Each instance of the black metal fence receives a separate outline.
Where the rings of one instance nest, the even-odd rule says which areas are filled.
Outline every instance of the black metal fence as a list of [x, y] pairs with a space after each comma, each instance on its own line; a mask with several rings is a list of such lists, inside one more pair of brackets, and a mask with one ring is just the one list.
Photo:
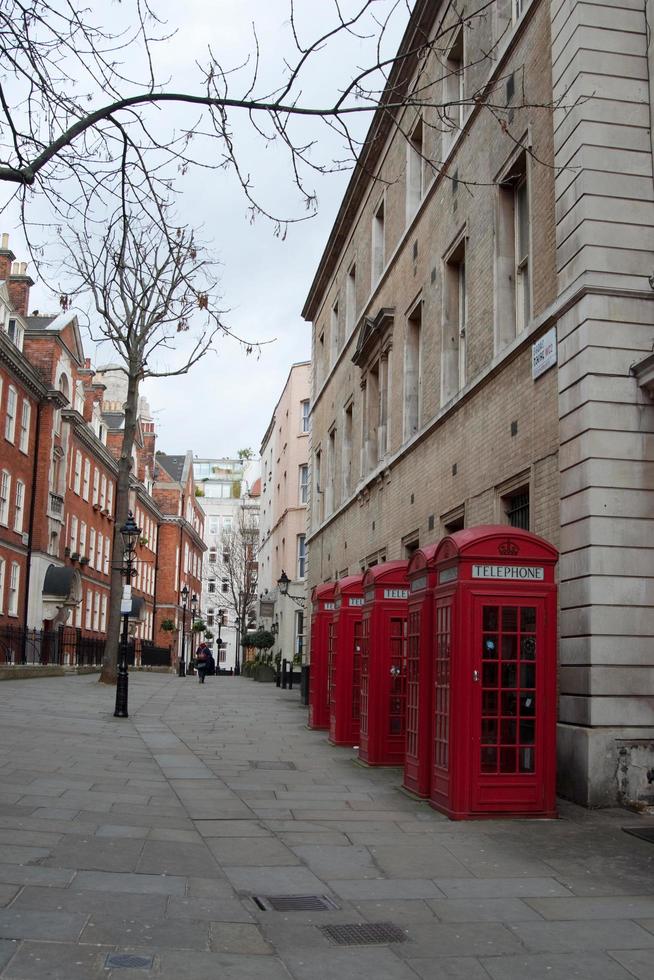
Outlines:
[[[55, 630], [26, 629], [14, 626], [0, 625], [0, 666], [42, 666], [101, 667], [105, 643], [104, 637], [95, 637], [84, 634], [76, 627], [62, 626]], [[171, 667], [171, 647], [163, 647], [138, 639], [135, 644], [131, 639], [128, 650], [128, 666]]]
[[83, 635], [79, 629], [62, 626], [55, 630], [26, 629], [14, 626], [0, 626], [0, 666], [35, 665], [46, 666], [50, 665], [63, 666], [101, 666], [104, 649], [104, 640]]

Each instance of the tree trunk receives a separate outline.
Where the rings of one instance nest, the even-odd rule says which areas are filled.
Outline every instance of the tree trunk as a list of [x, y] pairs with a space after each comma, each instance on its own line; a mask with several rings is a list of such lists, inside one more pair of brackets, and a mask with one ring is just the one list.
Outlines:
[[115, 517], [110, 575], [110, 593], [108, 625], [100, 682], [110, 684], [116, 684], [121, 625], [122, 573], [123, 544], [120, 530], [128, 517], [129, 507], [130, 478], [132, 467], [132, 453], [135, 437], [137, 420], [139, 385], [139, 376], [134, 372], [130, 372], [125, 412], [123, 440], [118, 465], [118, 475], [115, 500]]

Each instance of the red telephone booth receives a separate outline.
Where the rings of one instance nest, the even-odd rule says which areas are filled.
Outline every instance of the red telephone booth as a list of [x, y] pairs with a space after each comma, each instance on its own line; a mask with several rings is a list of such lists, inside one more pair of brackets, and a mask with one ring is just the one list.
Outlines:
[[438, 545], [432, 544], [416, 551], [410, 560], [407, 573], [409, 585], [407, 644], [406, 697], [406, 747], [404, 767], [404, 787], [422, 797], [429, 797], [431, 781], [431, 732], [433, 677], [433, 656], [432, 647], [433, 625], [433, 598], [437, 577], [434, 560]]
[[334, 597], [335, 583], [325, 583], [313, 588], [312, 595], [311, 652], [309, 683], [309, 727], [313, 729], [329, 729], [329, 710], [327, 696], [327, 676], [329, 631], [334, 605]]
[[406, 575], [408, 561], [392, 561], [368, 569], [363, 578], [364, 601], [362, 621], [360, 739], [359, 758], [371, 765], [403, 765], [405, 748], [406, 650], [408, 583]]
[[332, 630], [333, 648], [330, 652], [328, 679], [329, 688], [330, 728], [329, 740], [336, 745], [356, 745], [359, 740], [360, 706], [360, 666], [363, 596], [363, 575], [345, 577], [337, 583], [334, 596], [335, 609], [332, 615]]
[[552, 545], [529, 532], [505, 526], [480, 526], [457, 532], [439, 542], [435, 558], [438, 581], [434, 596], [434, 674], [433, 753], [431, 804], [454, 819], [499, 815], [555, 817], [556, 687], [556, 629], [557, 603], [554, 573], [558, 553]]

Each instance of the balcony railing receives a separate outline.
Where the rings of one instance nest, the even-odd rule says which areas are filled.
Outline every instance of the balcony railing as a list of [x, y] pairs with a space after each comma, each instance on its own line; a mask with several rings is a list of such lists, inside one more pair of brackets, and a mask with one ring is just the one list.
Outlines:
[[49, 511], [52, 516], [59, 518], [63, 516], [64, 498], [57, 494], [50, 492], [49, 497]]

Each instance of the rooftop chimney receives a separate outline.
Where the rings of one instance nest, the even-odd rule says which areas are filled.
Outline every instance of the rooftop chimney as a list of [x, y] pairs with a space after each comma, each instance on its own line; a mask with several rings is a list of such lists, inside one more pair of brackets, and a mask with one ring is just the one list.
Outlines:
[[1, 247], [0, 252], [0, 280], [4, 280], [8, 279], [11, 273], [12, 262], [15, 260], [15, 255], [9, 248], [9, 235], [6, 233], [2, 233]]
[[[27, 263], [23, 262], [13, 262], [11, 269], [11, 273], [8, 278], [8, 289], [10, 302], [16, 311], [22, 316], [26, 316], [28, 311], [29, 295], [30, 289], [34, 282], [31, 277], [27, 274]], [[0, 252], [0, 264], [5, 255], [12, 254]]]

